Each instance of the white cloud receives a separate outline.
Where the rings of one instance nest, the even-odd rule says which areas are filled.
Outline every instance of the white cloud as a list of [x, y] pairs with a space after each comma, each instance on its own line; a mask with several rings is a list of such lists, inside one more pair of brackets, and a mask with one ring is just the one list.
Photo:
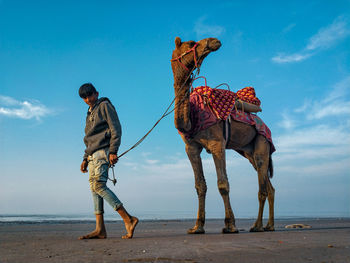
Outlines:
[[347, 21], [342, 17], [337, 17], [332, 24], [324, 28], [321, 28], [317, 34], [311, 37], [308, 44], [306, 48], [308, 50], [312, 50], [328, 48], [335, 44], [339, 41], [349, 36], [350, 32], [349, 28], [347, 28]]
[[319, 163], [311, 162], [301, 165], [295, 161], [290, 161], [284, 165], [277, 168], [278, 174], [284, 174], [289, 173], [293, 171], [294, 176], [297, 175], [302, 176], [306, 179], [308, 177], [312, 177], [342, 175], [346, 174], [350, 168], [350, 158], [342, 160], [332, 160], [324, 162]]
[[295, 109], [294, 112], [298, 113], [305, 112], [309, 107], [312, 102], [310, 99], [307, 99], [305, 100], [303, 105]]
[[315, 119], [320, 119], [331, 116], [336, 116], [343, 115], [347, 114], [350, 115], [350, 101], [345, 102], [339, 101], [334, 101], [334, 102], [327, 105], [317, 104], [315, 104], [313, 108], [314, 112], [307, 115], [308, 120]]
[[341, 81], [336, 84], [332, 89], [330, 93], [325, 99], [324, 101], [326, 102], [333, 101], [339, 99], [344, 99], [346, 95], [347, 96], [348, 96], [350, 92], [350, 76], [348, 76]]
[[295, 170], [297, 174], [313, 175], [346, 174], [350, 167], [350, 103], [348, 95], [350, 84], [350, 75], [333, 86], [323, 99], [313, 101], [309, 99], [300, 107], [286, 115], [285, 111], [281, 114], [282, 118], [282, 123], [288, 123], [288, 120], [298, 119], [298, 122], [293, 122], [294, 126], [290, 125], [287, 130], [274, 139], [277, 150], [275, 155], [278, 168], [280, 172], [289, 172]]
[[293, 131], [283, 134], [274, 139], [277, 151], [273, 156], [276, 174], [295, 175], [304, 177], [306, 180], [308, 177], [334, 176], [342, 176], [348, 174], [350, 167], [350, 140], [349, 125], [343, 126], [319, 125], [314, 127], [304, 128], [297, 128]]
[[160, 161], [158, 160], [147, 159], [146, 162], [148, 164], [153, 165], [158, 163]]
[[277, 138], [275, 142], [280, 152], [285, 152], [298, 151], [299, 147], [303, 149], [315, 146], [338, 146], [342, 145], [346, 143], [350, 145], [350, 139], [348, 129], [341, 127], [333, 127], [329, 125], [322, 125], [324, 124], [305, 128], [299, 128], [292, 132], [285, 133]]
[[326, 27], [320, 29], [317, 34], [313, 35], [309, 40], [308, 43], [304, 49], [298, 52], [292, 54], [288, 54], [282, 53], [277, 55], [272, 58], [272, 61], [276, 63], [285, 63], [300, 62], [309, 58], [317, 53], [318, 51], [329, 48], [335, 45], [340, 41], [344, 39], [350, 35], [350, 30], [347, 21], [344, 17], [340, 16], [334, 20], [332, 24]]
[[[285, 148], [281, 145], [276, 144], [278, 148], [278, 152], [276, 154], [274, 158], [278, 161], [279, 164], [289, 162], [287, 163], [292, 163], [296, 160], [300, 160], [309, 162], [312, 160], [327, 160], [330, 156], [330, 155], [334, 158], [341, 158], [347, 155], [350, 159], [350, 150], [347, 144], [341, 145], [337, 144], [335, 145], [331, 145], [312, 147], [311, 148], [309, 144], [307, 147], [303, 147], [301, 144], [297, 145], [290, 145], [294, 147]], [[349, 164], [350, 166], [350, 161]]]
[[303, 61], [313, 55], [311, 54], [304, 53], [306, 54], [301, 53], [297, 53], [289, 55], [286, 55], [282, 53], [272, 58], [272, 62], [273, 61], [277, 63], [283, 63], [298, 62]]
[[308, 120], [322, 119], [327, 117], [334, 116], [346, 116], [346, 115], [350, 116], [350, 103], [349, 99], [348, 94], [350, 90], [350, 75], [341, 81], [334, 85], [329, 93], [325, 97], [325, 98], [319, 101], [315, 101], [309, 100], [305, 103], [303, 107], [295, 112], [307, 112], [306, 116]]
[[195, 23], [194, 30], [197, 36], [197, 38], [200, 38], [204, 36], [209, 37], [217, 37], [221, 35], [225, 32], [225, 28], [221, 26], [215, 25], [209, 25], [204, 23], [206, 19], [206, 17], [205, 16], [201, 16]]
[[41, 104], [40, 102], [35, 100], [31, 101], [23, 100], [25, 101], [19, 101], [11, 97], [5, 96], [0, 95], [0, 115], [12, 118], [29, 119], [35, 119], [39, 120], [44, 117], [51, 113], [51, 112], [46, 106]]
[[296, 122], [291, 116], [291, 115], [286, 112], [283, 112], [282, 115], [282, 120], [279, 125], [280, 126], [286, 129], [292, 129], [296, 126]]

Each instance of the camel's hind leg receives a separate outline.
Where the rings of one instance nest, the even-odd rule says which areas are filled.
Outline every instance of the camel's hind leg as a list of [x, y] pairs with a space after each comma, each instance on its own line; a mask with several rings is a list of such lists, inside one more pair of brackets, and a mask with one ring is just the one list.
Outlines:
[[203, 172], [202, 162], [201, 159], [200, 154], [203, 148], [200, 144], [186, 144], [186, 152], [191, 163], [194, 172], [195, 182], [195, 187], [197, 192], [198, 198], [198, 211], [196, 223], [194, 227], [188, 230], [188, 234], [201, 234], [205, 233], [204, 229], [205, 219], [205, 200], [207, 188], [206, 183]]
[[224, 142], [219, 141], [215, 141], [211, 146], [210, 150], [211, 150], [216, 168], [217, 176], [217, 180], [218, 188], [223, 200], [225, 208], [225, 228], [221, 229], [223, 233], [238, 233], [238, 230], [235, 225], [235, 218], [231, 207], [229, 195], [229, 184], [226, 171], [225, 145]]
[[[258, 197], [259, 201], [259, 210], [257, 219], [255, 223], [250, 230], [252, 232], [258, 232], [266, 230], [269, 231], [274, 231], [274, 189], [268, 177], [268, 171], [270, 159], [270, 146], [268, 141], [262, 136], [258, 135], [255, 142], [255, 147], [253, 155], [253, 160], [249, 160], [254, 162], [254, 166], [257, 171], [258, 175], [259, 189]], [[264, 230], [262, 223], [263, 214], [266, 197], [269, 201], [269, 220], [267, 225]]]
[[274, 200], [275, 190], [272, 185], [269, 178], [267, 178], [267, 189], [268, 193], [269, 211], [269, 219], [267, 224], [264, 228], [265, 231], [274, 231]]

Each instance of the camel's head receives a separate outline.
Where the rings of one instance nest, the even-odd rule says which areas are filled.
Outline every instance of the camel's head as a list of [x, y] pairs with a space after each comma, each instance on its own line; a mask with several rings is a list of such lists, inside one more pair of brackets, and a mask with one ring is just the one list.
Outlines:
[[172, 55], [172, 67], [175, 74], [176, 69], [181, 68], [189, 73], [189, 71], [194, 70], [195, 65], [199, 69], [205, 57], [210, 53], [217, 50], [221, 47], [221, 43], [218, 39], [214, 38], [209, 38], [203, 39], [197, 42], [193, 41], [182, 42], [180, 38], [176, 36], [175, 41], [175, 48]]

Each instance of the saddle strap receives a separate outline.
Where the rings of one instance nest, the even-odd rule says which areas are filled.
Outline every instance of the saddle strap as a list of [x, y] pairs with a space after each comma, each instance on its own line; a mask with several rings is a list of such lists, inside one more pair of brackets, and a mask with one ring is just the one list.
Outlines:
[[228, 143], [229, 143], [231, 130], [230, 128], [231, 124], [231, 119], [230, 114], [229, 116], [223, 123], [223, 136], [226, 142], [225, 146], [227, 147]]

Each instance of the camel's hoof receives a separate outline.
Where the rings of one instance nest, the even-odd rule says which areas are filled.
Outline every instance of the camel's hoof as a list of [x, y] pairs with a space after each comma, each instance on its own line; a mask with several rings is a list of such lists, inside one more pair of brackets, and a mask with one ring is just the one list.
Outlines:
[[250, 232], [264, 232], [264, 231], [263, 227], [259, 227], [253, 226], [254, 227], [250, 228]]
[[238, 229], [237, 229], [233, 227], [229, 227], [229, 228], [226, 227], [222, 229], [222, 233], [225, 234], [232, 234], [239, 233]]
[[275, 230], [274, 226], [271, 226], [267, 225], [264, 227], [264, 231], [275, 231]]
[[205, 232], [204, 228], [202, 227], [196, 227], [195, 225], [195, 227], [188, 229], [187, 234], [204, 234]]

